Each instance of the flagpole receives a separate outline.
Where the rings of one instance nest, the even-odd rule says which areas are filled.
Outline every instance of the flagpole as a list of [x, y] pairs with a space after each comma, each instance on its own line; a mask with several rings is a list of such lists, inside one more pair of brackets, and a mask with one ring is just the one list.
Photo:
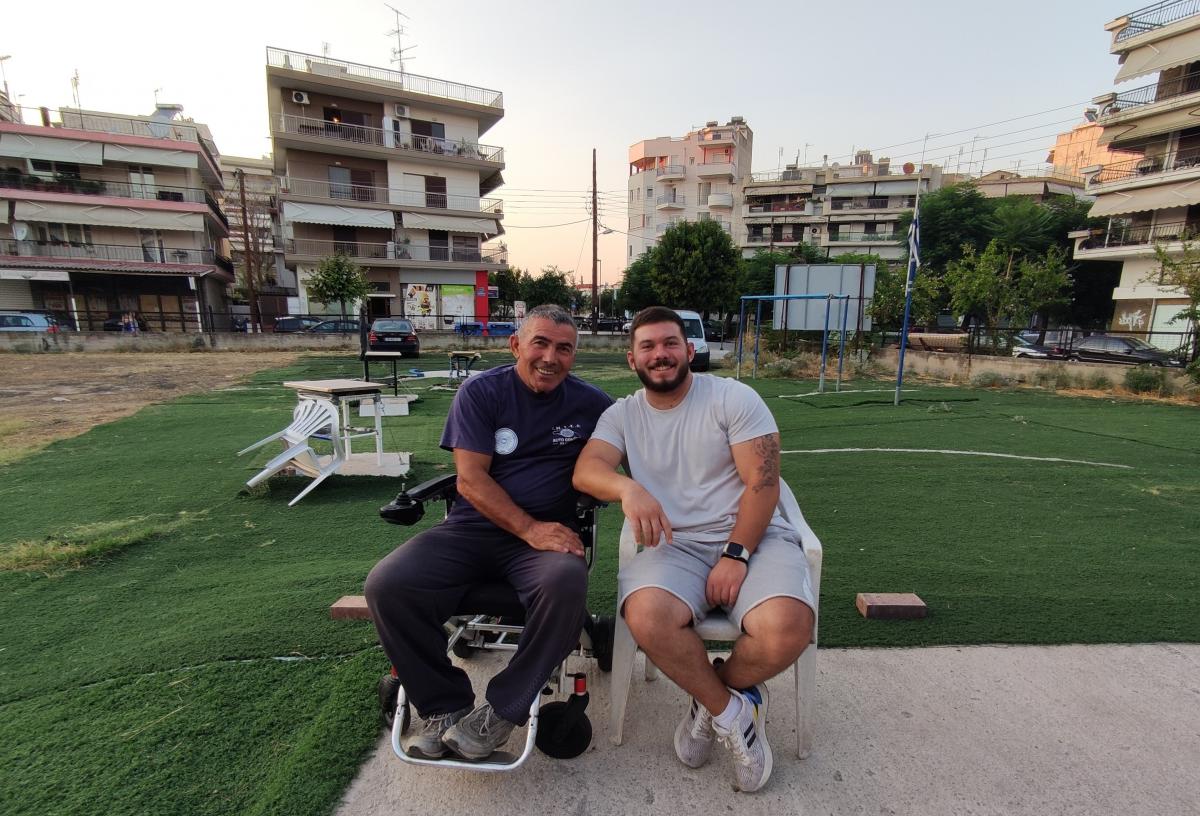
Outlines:
[[924, 138], [920, 162], [917, 169], [917, 190], [914, 206], [914, 214], [909, 233], [909, 257], [905, 293], [905, 305], [901, 332], [896, 386], [894, 397], [894, 407], [899, 405], [902, 386], [910, 315], [913, 292], [919, 261], [919, 221], [922, 172], [927, 142], [930, 134], [927, 133]]

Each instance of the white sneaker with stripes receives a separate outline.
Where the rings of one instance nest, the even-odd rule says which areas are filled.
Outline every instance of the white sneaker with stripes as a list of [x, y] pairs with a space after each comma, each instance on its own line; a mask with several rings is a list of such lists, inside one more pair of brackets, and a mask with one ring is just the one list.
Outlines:
[[742, 708], [733, 727], [727, 732], [717, 724], [713, 724], [717, 739], [732, 752], [735, 763], [735, 781], [737, 789], [747, 792], [758, 791], [768, 780], [772, 770], [772, 753], [766, 738], [765, 727], [768, 698], [765, 683], [742, 690], [730, 690], [741, 698]]

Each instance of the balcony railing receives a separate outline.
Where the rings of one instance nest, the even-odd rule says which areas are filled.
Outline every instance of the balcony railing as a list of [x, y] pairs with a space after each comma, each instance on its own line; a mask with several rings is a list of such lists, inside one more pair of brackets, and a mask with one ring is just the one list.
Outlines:
[[660, 235], [664, 233], [669, 229], [683, 222], [682, 220], [674, 220], [666, 223], [660, 223], [656, 225], [656, 233]]
[[201, 188], [178, 187], [158, 184], [150, 184], [84, 179], [60, 176], [53, 178], [43, 178], [39, 176], [0, 172], [0, 188], [45, 192], [105, 196], [134, 199], [196, 203], [206, 203], [206, 191]]
[[56, 258], [86, 260], [143, 262], [162, 264], [203, 264], [210, 265], [214, 263], [214, 252], [210, 249], [189, 249], [166, 247], [72, 243], [66, 242], [20, 241], [9, 239], [0, 240], [0, 254], [28, 257]]
[[1119, 94], [1101, 110], [1101, 116], [1115, 114], [1125, 109], [1200, 92], [1200, 72], [1193, 72], [1176, 78], [1164, 80]]
[[900, 233], [839, 233], [828, 235], [829, 242], [870, 243], [897, 242], [903, 240], [905, 236]]
[[806, 181], [803, 177], [806, 171], [795, 169], [787, 169], [780, 171], [751, 172], [750, 176], [750, 181], [755, 182], [781, 182], [812, 183], [815, 174], [815, 170], [807, 170], [807, 174], [811, 177]]
[[1160, 224], [1136, 226], [1118, 223], [1112, 225], [1109, 229], [1086, 238], [1078, 246], [1082, 250], [1138, 245], [1147, 245], [1160, 242], [1179, 240], [1186, 236], [1192, 236], [1200, 233], [1200, 224], [1191, 222], [1169, 222]]
[[809, 201], [798, 201], [794, 202], [774, 202], [762, 204], [752, 204], [748, 205], [748, 214], [765, 214], [777, 212], [802, 212], [808, 207]]
[[1161, 156], [1147, 156], [1130, 159], [1105, 165], [1102, 171], [1092, 179], [1091, 184], [1101, 184], [1189, 168], [1200, 167], [1200, 149], [1191, 149], [1177, 152], [1173, 157]]
[[271, 47], [267, 47], [267, 61], [270, 66], [311, 73], [324, 76], [338, 76], [387, 84], [408, 92], [477, 104], [503, 110], [503, 95], [498, 91], [419, 75]]
[[747, 239], [747, 243], [758, 244], [798, 243], [804, 241], [802, 233], [793, 232], [776, 235], [769, 234], [749, 235]]
[[392, 149], [409, 149], [430, 153], [474, 159], [490, 162], [503, 163], [503, 148], [436, 137], [410, 134], [361, 125], [334, 122], [308, 117], [280, 114], [276, 123], [277, 132], [325, 139], [346, 143]]
[[503, 203], [501, 199], [400, 189], [306, 179], [282, 178], [281, 189], [294, 195], [342, 201], [388, 204], [500, 214]]
[[661, 195], [656, 198], [656, 205], [671, 205], [684, 206], [686, 202], [686, 195], [669, 194]]
[[481, 250], [477, 248], [440, 246], [400, 242], [372, 243], [306, 239], [295, 239], [287, 242], [288, 254], [327, 257], [340, 254], [349, 257], [370, 260], [411, 260], [415, 261], [501, 264], [505, 262], [503, 252], [498, 250]]
[[[218, 152], [215, 144], [203, 136], [196, 126], [174, 121], [151, 121], [102, 113], [96, 113], [71, 109], [48, 109], [48, 114], [58, 114], [59, 122], [52, 122], [51, 127], [57, 127], [122, 135], [130, 135], [156, 139], [191, 142], [199, 145], [212, 164], [216, 167]], [[42, 123], [42, 109], [29, 106], [16, 106], [18, 123], [25, 123], [25, 115], [28, 114], [33, 122]]]
[[1200, 12], [1200, 0], [1165, 0], [1125, 15], [1130, 18], [1129, 24], [1116, 35], [1115, 42], [1121, 42], [1157, 28], [1163, 27], [1179, 20]]
[[[832, 200], [830, 208], [833, 211], [867, 209], [885, 209], [889, 208], [889, 199], [885, 198], [869, 198], [864, 200]], [[904, 205], [899, 203], [894, 206], [899, 207]]]
[[666, 175], [673, 176], [681, 176], [685, 174], [685, 168], [681, 165], [666, 165], [656, 168], [656, 176], [662, 176]]

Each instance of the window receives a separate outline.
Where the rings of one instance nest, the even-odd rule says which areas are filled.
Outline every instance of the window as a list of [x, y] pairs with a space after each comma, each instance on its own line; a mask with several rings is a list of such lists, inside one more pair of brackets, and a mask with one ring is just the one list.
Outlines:
[[410, 123], [413, 145], [416, 149], [439, 153], [443, 152], [443, 147], [445, 136], [445, 127], [443, 123], [432, 122], [423, 120], [411, 119]]
[[357, 234], [355, 227], [341, 226], [332, 226], [334, 246], [334, 252], [340, 254], [353, 257], [358, 255]]
[[449, 241], [448, 232], [443, 230], [430, 230], [428, 234], [429, 236], [429, 259], [435, 261], [445, 261], [449, 260]]
[[328, 173], [330, 197], [337, 199], [351, 199], [353, 195], [351, 172], [349, 168], [337, 166], [328, 166]]
[[471, 262], [479, 262], [481, 258], [479, 247], [479, 240], [477, 236], [461, 235], [456, 235], [451, 237], [452, 245], [452, 260], [456, 261]]
[[32, 174], [47, 177], [61, 176], [66, 178], [81, 179], [80, 165], [74, 163], [32, 159], [30, 165]]
[[444, 177], [424, 176], [425, 202], [425, 206], [433, 208], [447, 208], [447, 181]]
[[54, 223], [36, 223], [37, 240], [40, 244], [84, 246], [90, 246], [92, 242], [92, 234], [90, 225], [85, 225]]

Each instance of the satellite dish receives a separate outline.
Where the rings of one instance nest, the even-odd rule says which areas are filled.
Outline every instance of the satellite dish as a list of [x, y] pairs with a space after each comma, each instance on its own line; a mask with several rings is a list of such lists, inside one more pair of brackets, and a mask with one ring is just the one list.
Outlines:
[[915, 165], [911, 162], [906, 162], [902, 168], [905, 175], [912, 174], [915, 170]]

